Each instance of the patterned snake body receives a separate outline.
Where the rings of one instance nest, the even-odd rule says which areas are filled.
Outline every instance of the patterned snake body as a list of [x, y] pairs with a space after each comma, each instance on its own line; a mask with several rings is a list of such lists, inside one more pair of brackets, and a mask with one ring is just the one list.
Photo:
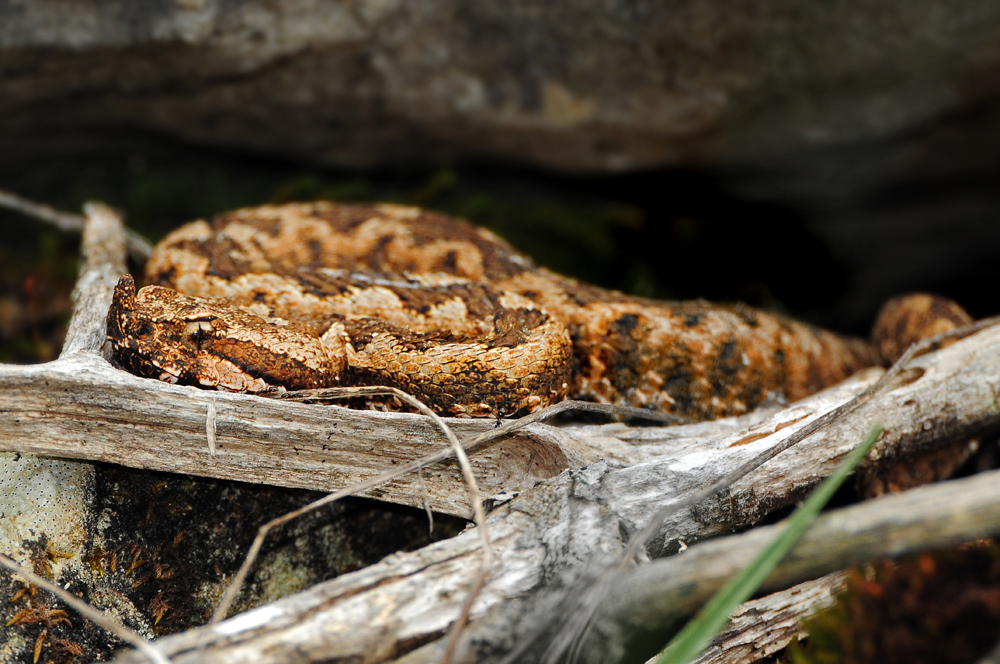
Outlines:
[[130, 276], [122, 277], [109, 313], [108, 333], [117, 362], [140, 375], [206, 387], [253, 392], [279, 386], [289, 389], [376, 383], [405, 389], [445, 415], [508, 416], [533, 411], [566, 397], [659, 409], [695, 420], [743, 413], [775, 395], [795, 400], [881, 361], [872, 345], [748, 307], [650, 301], [589, 286], [539, 268], [491, 233], [450, 217], [411, 206], [313, 203], [243, 209], [180, 227], [160, 243], [145, 267], [148, 286], [137, 292]]

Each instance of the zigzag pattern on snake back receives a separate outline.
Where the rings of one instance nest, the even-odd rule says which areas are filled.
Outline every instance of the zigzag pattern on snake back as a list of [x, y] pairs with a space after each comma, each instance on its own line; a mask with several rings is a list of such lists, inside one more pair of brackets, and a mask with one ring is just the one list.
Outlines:
[[[212, 388], [253, 392], [278, 387], [290, 389], [365, 384], [395, 386], [413, 394], [444, 415], [511, 416], [533, 411], [566, 397], [656, 409], [694, 420], [744, 413], [774, 395], [795, 400], [841, 380], [861, 368], [882, 362], [873, 345], [740, 305], [651, 301], [589, 286], [538, 267], [491, 233], [443, 214], [398, 205], [314, 203], [248, 208], [187, 224], [164, 238], [145, 266], [148, 286], [138, 291], [128, 274], [118, 284], [108, 319], [108, 333], [117, 362], [138, 375]], [[938, 303], [924, 306], [924, 315], [940, 314]]]

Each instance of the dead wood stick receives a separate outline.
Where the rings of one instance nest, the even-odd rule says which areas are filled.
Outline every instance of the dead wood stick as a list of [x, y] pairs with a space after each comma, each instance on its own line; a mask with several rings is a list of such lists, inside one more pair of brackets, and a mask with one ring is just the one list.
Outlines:
[[[441, 433], [429, 418], [403, 413], [382, 413], [268, 400], [246, 395], [211, 392], [139, 378], [117, 369], [98, 356], [79, 352], [44, 365], [20, 366], [0, 365], [0, 450], [110, 462], [133, 467], [324, 491], [355, 485], [440, 449]], [[525, 489], [570, 467], [571, 461], [560, 445], [562, 438], [548, 429], [531, 429], [479, 452], [471, 460], [485, 497]], [[430, 466], [424, 475], [428, 503], [439, 512], [472, 517], [459, 467], [451, 461]], [[385, 487], [370, 489], [363, 495], [421, 507], [424, 495], [415, 476], [406, 476]], [[450, 419], [449, 424], [461, 439], [468, 439], [492, 427], [494, 423]], [[210, 455], [205, 424], [211, 404], [215, 403], [215, 456]]]
[[[568, 653], [569, 662], [577, 662], [579, 650], [586, 639], [587, 632], [594, 623], [594, 615], [604, 603], [606, 594], [611, 593], [618, 583], [618, 576], [635, 564], [649, 541], [662, 527], [664, 522], [672, 515], [696, 505], [714, 496], [783, 451], [788, 449], [837, 420], [856, 411], [881, 391], [892, 385], [909, 366], [912, 359], [929, 349], [938, 347], [945, 340], [963, 337], [1000, 322], [996, 318], [984, 320], [930, 337], [910, 346], [906, 351], [877, 381], [856, 397], [813, 420], [781, 442], [739, 465], [675, 502], [662, 507], [630, 540], [624, 556], [618, 565], [610, 568], [597, 580], [589, 580], [568, 591], [563, 603], [566, 608], [565, 624], [554, 637], [547, 638], [546, 655], [542, 660], [544, 664], [554, 664], [563, 660]], [[521, 652], [539, 648], [532, 642], [526, 642], [506, 659], [506, 664], [519, 660]]]
[[783, 649], [791, 642], [807, 635], [802, 626], [804, 621], [834, 604], [838, 595], [846, 588], [846, 573], [835, 572], [820, 578], [804, 582], [745, 603], [735, 612], [729, 625], [692, 664], [746, 664], [766, 659]]
[[[128, 466], [325, 491], [371, 481], [363, 495], [421, 507], [424, 494], [415, 475], [405, 475], [384, 487], [376, 487], [384, 473], [403, 469], [414, 470], [428, 453], [452, 454], [438, 444], [440, 433], [427, 418], [404, 413], [382, 413], [295, 403], [279, 403], [246, 395], [211, 392], [139, 378], [115, 369], [100, 357], [76, 354], [45, 365], [0, 367], [0, 450], [112, 462]], [[525, 419], [517, 421], [518, 430], [487, 447], [477, 448], [471, 459], [484, 496], [510, 497], [568, 468], [604, 458], [631, 463], [690, 448], [693, 443], [766, 420], [769, 413], [763, 412], [728, 420], [677, 427], [612, 428], [591, 425], [597, 435], [590, 436], [585, 426], [562, 430]], [[468, 518], [471, 514], [457, 465], [444, 461], [425, 469], [426, 499], [435, 510]], [[809, 401], [794, 410], [801, 417], [812, 407], [824, 410], [855, 395], [875, 374], [868, 374]], [[494, 422], [454, 419], [447, 421], [461, 440], [495, 435]], [[207, 412], [215, 405], [215, 456], [210, 455], [206, 433]]]
[[126, 269], [125, 232], [120, 216], [110, 208], [100, 203], [88, 203], [85, 207], [87, 218], [82, 234], [80, 272], [72, 296], [74, 309], [60, 357], [79, 352], [98, 353], [104, 345], [106, 336], [106, 319], [115, 285]]
[[[430, 418], [440, 429], [449, 443], [448, 451], [457, 458], [465, 481], [471, 508], [482, 544], [483, 553], [482, 562], [483, 575], [487, 575], [493, 561], [482, 498], [468, 457], [462, 444], [444, 420], [423, 403], [411, 395], [399, 389], [388, 387], [339, 388], [340, 397], [348, 397], [390, 395], [417, 409], [423, 415]], [[215, 623], [223, 619], [227, 614], [254, 562], [267, 535], [272, 529], [330, 502], [341, 492], [336, 492], [317, 501], [276, 518], [261, 526], [241, 567], [231, 582], [223, 598], [214, 612], [210, 622]], [[478, 590], [471, 592], [470, 604]], [[482, 581], [476, 587], [481, 587]]]
[[[8, 527], [0, 538], [0, 547], [5, 555], [0, 557], [0, 563], [50, 592], [92, 621], [143, 651], [150, 661], [165, 664], [169, 660], [140, 636], [52, 582], [66, 583], [71, 578], [74, 587], [93, 597], [99, 597], [101, 583], [91, 567], [81, 559], [85, 552], [84, 542], [96, 517], [92, 512], [94, 470], [91, 464], [65, 461], [55, 458], [0, 454], [0, 494], [6, 498], [3, 506], [4, 518]], [[113, 287], [125, 268], [125, 237], [120, 218], [107, 207], [89, 204], [83, 233], [79, 274], [72, 295], [74, 307], [61, 357], [89, 357], [97, 361], [105, 338], [105, 321]], [[30, 540], [41, 542], [64, 554], [47, 567], [51, 581], [18, 567], [14, 560], [30, 559]], [[35, 658], [43, 641], [37, 640]], [[18, 652], [16, 648], [6, 653], [12, 657]]]
[[0, 206], [51, 224], [60, 230], [67, 232], [81, 232], [84, 226], [84, 216], [62, 211], [48, 205], [35, 202], [7, 191], [0, 190]]
[[[514, 643], [552, 615], [551, 584], [565, 574], [572, 580], [581, 573], [574, 566], [602, 551], [612, 560], [623, 554], [625, 538], [660, 509], [717, 477], [742, 454], [754, 456], [826, 412], [868, 383], [861, 381], [813, 398], [819, 401], [840, 390], [841, 398], [817, 413], [807, 400], [727, 436], [677, 448], [670, 458], [654, 457], [624, 468], [601, 462], [551, 478], [497, 510], [488, 518], [499, 564], [473, 609], [466, 638], [495, 653], [507, 653]], [[410, 661], [435, 661], [444, 645], [440, 638], [460, 613], [463, 593], [478, 576], [475, 535], [468, 533], [412, 553], [395, 555], [381, 563], [319, 585], [310, 590], [206, 628], [163, 640], [183, 662], [192, 644], [202, 637], [207, 641], [206, 661], [242, 661], [279, 662], [294, 656], [301, 662], [321, 661], [332, 653], [382, 662], [403, 655], [417, 643], [432, 642], [413, 652]], [[652, 552], [673, 550], [678, 540], [697, 540], [757, 521], [765, 511], [799, 498], [830, 471], [867, 431], [875, 416], [886, 425], [885, 438], [899, 449], [970, 435], [1000, 423], [1000, 329], [993, 327], [914, 361], [904, 379], [875, 396], [863, 406], [765, 464], [718, 497], [669, 518], [651, 544]]]
[[[783, 588], [830, 571], [857, 565], [873, 559], [897, 556], [916, 551], [943, 548], [1000, 533], [1000, 471], [992, 471], [961, 480], [930, 485], [831, 512], [821, 516], [765, 583], [764, 590]], [[628, 644], [638, 645], [644, 638], [657, 633], [663, 645], [668, 635], [663, 628], [692, 613], [778, 534], [781, 523], [693, 546], [683, 554], [650, 563], [618, 578], [614, 592], [605, 598], [599, 619], [600, 630], [580, 650], [587, 655], [580, 662], [620, 661], [617, 655], [629, 652]], [[625, 655], [624, 661], [642, 661], [642, 651]], [[619, 654], [613, 649], [626, 646]]]

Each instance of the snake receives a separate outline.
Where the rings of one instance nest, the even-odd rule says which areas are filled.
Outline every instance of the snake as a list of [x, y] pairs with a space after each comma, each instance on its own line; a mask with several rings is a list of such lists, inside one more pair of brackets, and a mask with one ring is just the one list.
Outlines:
[[772, 399], [793, 401], [841, 381], [862, 368], [885, 363], [912, 339], [959, 326], [970, 320], [957, 304], [923, 294], [895, 300], [882, 311], [873, 341], [840, 335], [793, 319], [740, 304], [656, 301], [596, 287], [544, 269], [489, 231], [440, 212], [398, 204], [313, 202], [249, 207], [190, 222], [169, 233], [155, 248], [145, 267], [145, 286], [139, 290], [132, 275], [123, 275], [115, 288], [107, 320], [107, 334], [115, 364], [137, 375], [183, 385], [246, 393], [371, 385], [394, 387], [410, 393], [444, 416], [514, 418], [568, 398], [649, 409], [693, 421], [743, 414]]

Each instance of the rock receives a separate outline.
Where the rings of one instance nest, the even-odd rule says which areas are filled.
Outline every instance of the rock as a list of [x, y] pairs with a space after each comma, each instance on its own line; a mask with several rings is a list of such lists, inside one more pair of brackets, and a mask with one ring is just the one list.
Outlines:
[[[121, 138], [123, 128], [166, 135], [196, 143], [252, 150], [333, 164], [355, 166], [477, 158], [508, 160], [571, 172], [614, 172], [670, 166], [779, 166], [786, 174], [811, 163], [809, 184], [854, 189], [859, 181], [948, 171], [983, 163], [990, 150], [964, 154], [937, 143], [953, 136], [939, 121], [963, 109], [995, 114], [998, 86], [1000, 5], [929, 0], [912, 3], [850, 1], [806, 6], [771, 0], [753, 3], [562, 0], [463, 3], [455, 0], [363, 0], [224, 3], [220, 0], [125, 0], [34, 3], [23, 0], [0, 0], [0, 160], [67, 146], [94, 146]], [[800, 177], [767, 180], [767, 187], [803, 188]], [[990, 135], [967, 145], [996, 145], [996, 124], [981, 129]]]
[[[860, 0], [802, 5], [774, 0], [746, 3], [701, 0], [567, 0], [464, 3], [456, 0], [291, 0], [287, 2], [200, 0], [83, 0], [40, 3], [23, 0], [0, 0], [0, 168], [18, 167], [28, 156], [51, 160], [67, 153], [171, 141], [354, 168], [467, 161], [511, 163], [588, 175], [670, 168], [710, 171], [730, 194], [791, 209], [851, 272], [849, 292], [820, 322], [859, 330], [881, 301], [904, 290], [931, 289], [958, 297], [991, 276], [999, 232], [996, 154], [1000, 153], [1000, 5], [982, 0], [897, 2]], [[661, 196], [670, 196], [667, 173], [642, 185]], [[978, 316], [995, 312], [994, 300], [971, 307]], [[812, 274], [810, 280], [844, 281], [832, 274]]]
[[[322, 494], [121, 468], [110, 465], [1, 453], [0, 458], [0, 551], [25, 567], [42, 574], [148, 639], [205, 624], [242, 560], [260, 524], [318, 498]], [[271, 534], [235, 606], [234, 613], [258, 606], [345, 572], [364, 567], [401, 548], [418, 548], [430, 542], [424, 512], [361, 500], [347, 500], [297, 519]], [[0, 640], [0, 664], [29, 661], [38, 647], [47, 661], [103, 661], [124, 644], [50, 595], [0, 569], [0, 603], [5, 627]], [[438, 538], [456, 531], [461, 520], [438, 519]]]

